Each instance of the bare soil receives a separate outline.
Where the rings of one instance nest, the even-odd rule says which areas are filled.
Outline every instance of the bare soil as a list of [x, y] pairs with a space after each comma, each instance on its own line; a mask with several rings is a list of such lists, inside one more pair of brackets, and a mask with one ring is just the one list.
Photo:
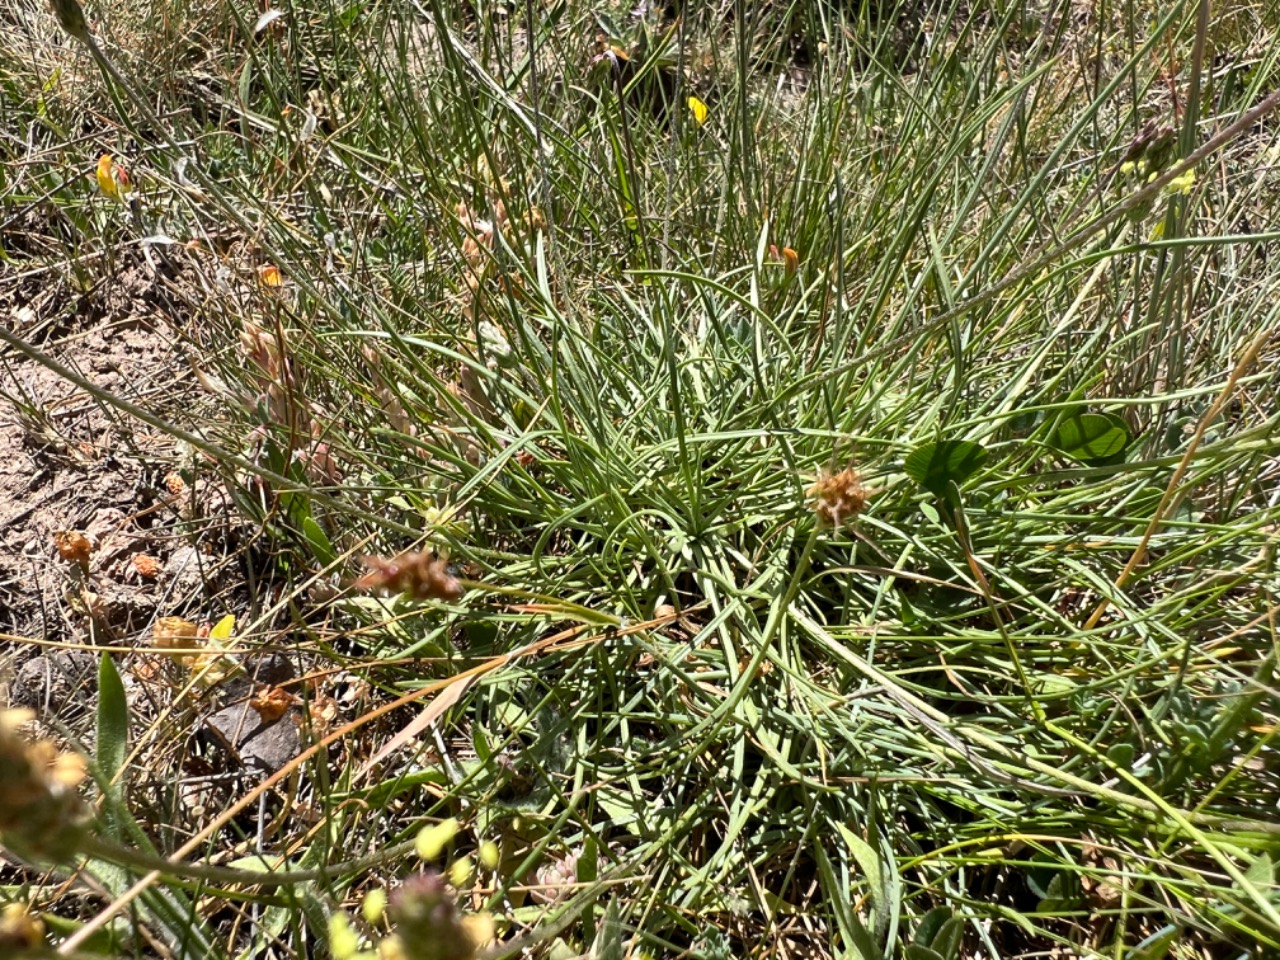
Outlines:
[[[182, 522], [181, 456], [173, 441], [111, 408], [42, 365], [12, 351], [0, 350], [0, 635], [0, 648], [11, 700], [58, 714], [77, 714], [87, 672], [85, 646], [145, 644], [154, 618], [179, 611], [209, 589], [209, 564], [201, 564], [200, 545]], [[140, 258], [88, 292], [77, 292], [68, 277], [37, 269], [0, 278], [0, 320], [45, 353], [115, 395], [157, 410], [175, 410], [195, 392], [192, 377], [173, 345], [175, 303], [164, 293], [163, 280]], [[65, 559], [57, 544], [83, 543], [87, 540], [87, 565]]]

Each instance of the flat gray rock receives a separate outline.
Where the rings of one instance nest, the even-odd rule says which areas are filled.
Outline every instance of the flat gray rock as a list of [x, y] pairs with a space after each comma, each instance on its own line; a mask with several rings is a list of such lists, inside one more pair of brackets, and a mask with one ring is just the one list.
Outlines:
[[247, 701], [242, 701], [219, 711], [205, 721], [215, 741], [246, 769], [267, 774], [274, 773], [295, 757], [302, 750], [302, 713], [297, 707], [291, 707], [275, 722], [267, 725]]
[[25, 662], [17, 671], [9, 691], [13, 705], [32, 708], [41, 716], [57, 716], [70, 706], [92, 709], [97, 687], [97, 660], [91, 652], [77, 649], [54, 649]]

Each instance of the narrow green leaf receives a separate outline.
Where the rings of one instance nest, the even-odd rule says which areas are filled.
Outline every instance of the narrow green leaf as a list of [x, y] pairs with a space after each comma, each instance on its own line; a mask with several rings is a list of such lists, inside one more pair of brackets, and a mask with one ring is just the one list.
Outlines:
[[[598, 865], [599, 850], [597, 841], [594, 834], [588, 834], [584, 840], [582, 852], [576, 862], [576, 880], [584, 888], [588, 887], [598, 879]], [[595, 924], [595, 915], [594, 904], [588, 904], [584, 911], [582, 920], [584, 937], [592, 930]]]
[[880, 960], [881, 952], [876, 950], [870, 935], [861, 920], [852, 909], [852, 900], [842, 873], [838, 874], [835, 867], [823, 846], [818, 844], [814, 849], [822, 882], [827, 892], [827, 901], [832, 907], [844, 949], [841, 955], [859, 960]]
[[96, 759], [105, 782], [116, 781], [123, 767], [127, 753], [128, 735], [128, 706], [122, 681], [111, 657], [105, 651], [101, 656], [99, 668], [99, 698], [97, 712]]
[[623, 947], [622, 928], [619, 916], [618, 900], [615, 896], [610, 901], [598, 928], [589, 954], [593, 960], [623, 960]]
[[1126, 955], [1126, 960], [1163, 960], [1179, 937], [1182, 931], [1176, 926], [1171, 924], [1144, 939]]
[[904, 471], [921, 487], [941, 498], [946, 498], [949, 483], [961, 484], [981, 468], [988, 458], [988, 452], [981, 444], [970, 441], [940, 441], [919, 446], [909, 454], [904, 463]]
[[883, 873], [879, 857], [873, 848], [843, 824], [837, 824], [838, 829], [867, 882], [873, 905], [885, 909], [884, 898], [885, 894]]
[[308, 514], [303, 518], [301, 526], [302, 531], [318, 561], [325, 566], [331, 565], [335, 560], [335, 552], [329, 539], [318, 523]]

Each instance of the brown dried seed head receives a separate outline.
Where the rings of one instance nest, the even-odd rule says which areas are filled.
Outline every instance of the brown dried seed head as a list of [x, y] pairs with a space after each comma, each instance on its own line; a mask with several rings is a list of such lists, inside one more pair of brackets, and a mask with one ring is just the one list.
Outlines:
[[154, 557], [141, 553], [133, 555], [130, 562], [139, 575], [146, 579], [154, 579], [158, 576], [160, 567], [158, 562]]
[[836, 473], [824, 469], [808, 491], [813, 500], [812, 507], [822, 523], [837, 528], [854, 517], [864, 509], [871, 492], [864, 486], [858, 473], [850, 467]]
[[84, 809], [76, 789], [85, 772], [83, 761], [77, 755], [63, 755], [47, 740], [29, 741], [18, 732], [33, 717], [29, 710], [8, 710], [0, 713], [0, 821], [0, 840], [23, 856], [41, 860], [65, 861], [75, 853], [85, 825]]
[[88, 38], [88, 29], [83, 10], [78, 0], [51, 0], [51, 6], [62, 28], [71, 36], [83, 42]]
[[321, 736], [328, 733], [339, 714], [340, 708], [336, 699], [325, 694], [317, 694], [309, 700], [307, 706], [312, 727], [314, 732]]
[[84, 534], [74, 531], [58, 531], [54, 538], [56, 548], [60, 556], [65, 562], [74, 563], [87, 572], [93, 547], [90, 541]]
[[378, 591], [396, 594], [403, 593], [414, 599], [457, 600], [464, 592], [461, 582], [449, 572], [448, 561], [427, 553], [405, 552], [391, 559], [367, 556], [363, 561], [369, 572], [353, 583], [355, 589], [365, 591]]
[[248, 360], [258, 367], [269, 378], [276, 381], [282, 373], [279, 345], [276, 339], [252, 320], [245, 320], [240, 338], [241, 346]]
[[169, 616], [158, 619], [153, 626], [152, 642], [155, 647], [163, 649], [172, 649], [191, 648], [199, 645], [199, 628], [196, 624], [179, 617]]
[[249, 705], [259, 716], [264, 724], [272, 724], [279, 720], [296, 701], [295, 696], [279, 686], [271, 686], [261, 691], [250, 699]]
[[44, 944], [44, 925], [38, 917], [32, 915], [23, 903], [9, 903], [0, 912], [0, 949], [9, 955], [8, 951], [34, 951]]
[[299, 452], [298, 456], [299, 460], [305, 467], [309, 478], [316, 484], [337, 484], [341, 479], [342, 473], [337, 461], [333, 455], [329, 444], [325, 442], [318, 442], [310, 452]]

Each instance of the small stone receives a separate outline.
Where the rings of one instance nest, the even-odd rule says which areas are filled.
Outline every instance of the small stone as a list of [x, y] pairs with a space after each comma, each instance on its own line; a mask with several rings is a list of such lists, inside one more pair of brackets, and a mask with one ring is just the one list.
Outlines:
[[300, 711], [296, 708], [288, 710], [280, 719], [272, 723], [265, 723], [248, 702], [239, 702], [208, 717], [207, 724], [216, 741], [247, 769], [266, 774], [274, 773], [299, 754], [302, 743], [301, 726], [302, 720]]
[[201, 560], [198, 551], [194, 546], [184, 545], [173, 552], [166, 564], [163, 573], [162, 583], [170, 592], [173, 597], [180, 601], [199, 594], [203, 591], [204, 579]]
[[88, 651], [56, 649], [30, 659], [18, 669], [11, 687], [13, 705], [28, 707], [42, 714], [58, 715], [67, 707], [73, 705], [91, 707], [97, 679], [95, 659]]

